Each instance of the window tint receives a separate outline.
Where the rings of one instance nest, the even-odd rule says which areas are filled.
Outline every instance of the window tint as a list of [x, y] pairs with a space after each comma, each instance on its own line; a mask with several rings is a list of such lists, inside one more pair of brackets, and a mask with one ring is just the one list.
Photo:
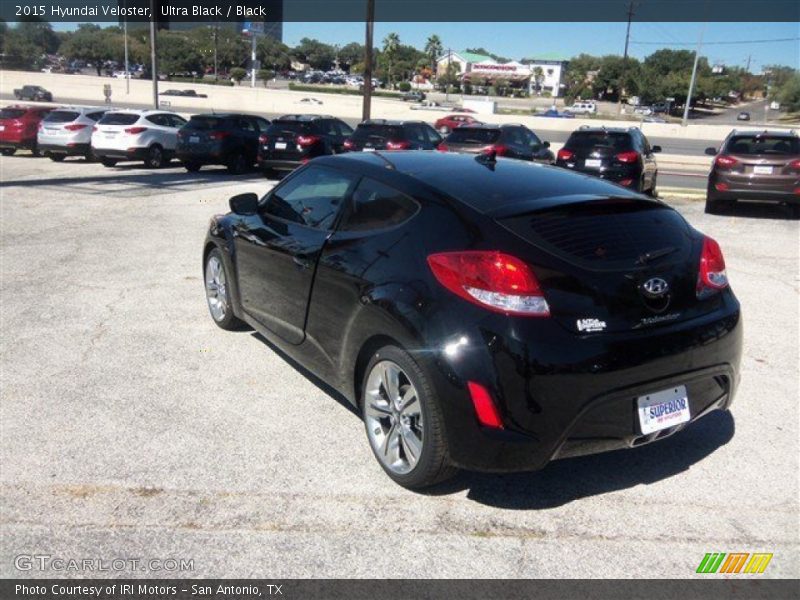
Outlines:
[[422, 128], [419, 124], [409, 124], [404, 127], [406, 133], [407, 139], [413, 142], [423, 144], [427, 142], [425, 134]]
[[153, 114], [155, 115], [150, 115], [145, 118], [148, 121], [158, 126], [162, 126], [166, 127], [169, 126], [169, 121], [168, 123], [167, 115], [161, 114]]
[[506, 129], [507, 139], [508, 143], [519, 146], [523, 146], [526, 145], [526, 142], [524, 134], [524, 130], [518, 127], [511, 127]]
[[3, 108], [0, 112], [0, 119], [17, 119], [21, 117], [26, 113], [26, 109]]
[[350, 212], [341, 229], [351, 231], [360, 231], [390, 227], [401, 223], [412, 217], [417, 211], [419, 206], [414, 200], [391, 188], [368, 178], [363, 178], [353, 194]]
[[48, 123], [67, 123], [72, 121], [76, 119], [80, 116], [80, 113], [73, 111], [57, 110], [48, 114], [48, 116], [43, 120]]
[[265, 119], [259, 117], [255, 117], [254, 120], [257, 130], [263, 133], [267, 131], [269, 127], [270, 123]]
[[621, 132], [612, 132], [595, 131], [591, 132], [576, 132], [571, 135], [567, 142], [566, 146], [573, 149], [586, 150], [597, 147], [603, 147], [618, 150], [627, 150], [631, 148], [632, 142], [630, 134]]
[[353, 138], [357, 140], [378, 139], [382, 140], [387, 139], [403, 139], [403, 132], [402, 127], [381, 125], [366, 125], [360, 124], [356, 129]]
[[94, 121], [97, 121], [102, 118], [105, 113], [105, 111], [100, 111], [98, 112], [94, 112], [86, 114], [86, 117]]
[[344, 122], [339, 120], [335, 120], [335, 124], [341, 135], [348, 136], [352, 135], [354, 130], [348, 124]]
[[275, 217], [319, 229], [331, 229], [337, 213], [353, 181], [352, 176], [333, 170], [320, 167], [310, 167], [277, 188], [267, 196], [266, 212]]
[[102, 125], [130, 125], [139, 120], [140, 116], [141, 115], [128, 113], [106, 113], [98, 123]]
[[437, 145], [442, 142], [442, 138], [436, 130], [428, 124], [424, 124], [422, 127], [424, 135], [425, 135], [430, 143]]
[[784, 155], [796, 155], [800, 154], [800, 140], [796, 137], [759, 135], [761, 136], [733, 136], [729, 141], [727, 145], [727, 153], [745, 155], [761, 154]]
[[244, 131], [251, 132], [255, 132], [255, 127], [251, 119], [247, 117], [238, 117], [235, 121], [236, 127]]
[[333, 120], [329, 119], [319, 119], [316, 123], [318, 130], [321, 134], [333, 136], [339, 135], [337, 129]]
[[298, 133], [302, 134], [310, 132], [310, 125], [308, 122], [290, 121], [285, 121], [277, 120], [272, 122], [267, 131], [268, 135], [279, 135], [285, 133], [289, 134]]
[[198, 130], [212, 130], [221, 128], [223, 123], [223, 119], [213, 116], [207, 116], [201, 115], [199, 116], [192, 116], [189, 121], [187, 127]]
[[496, 142], [499, 138], [501, 133], [499, 129], [469, 128], [471, 127], [462, 126], [452, 130], [453, 131], [446, 137], [446, 142], [453, 143], [460, 143], [467, 144], [471, 143], [480, 144], [490, 144]]

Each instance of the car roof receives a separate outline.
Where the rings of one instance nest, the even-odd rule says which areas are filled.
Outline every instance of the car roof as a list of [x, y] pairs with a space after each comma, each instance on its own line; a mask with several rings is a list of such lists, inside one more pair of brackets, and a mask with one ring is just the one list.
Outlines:
[[579, 133], [600, 133], [604, 132], [611, 133], [629, 133], [639, 128], [633, 127], [626, 128], [622, 127], [616, 127], [594, 126], [581, 126], [580, 128], [572, 132], [572, 134]]
[[330, 115], [306, 114], [288, 114], [277, 117], [273, 121], [286, 121], [309, 122], [320, 119], [332, 119], [336, 118]]
[[220, 112], [218, 113], [203, 113], [192, 115], [191, 114], [191, 118], [200, 117], [208, 118], [206, 117], [227, 118], [244, 116], [247, 117], [254, 117], [265, 118], [258, 115], [250, 114], [246, 113], [226, 112]]
[[797, 132], [794, 130], [737, 130], [735, 129], [731, 131], [730, 136], [747, 137], [756, 137], [767, 136], [778, 137], [782, 136], [789, 137], [797, 137]]
[[572, 201], [577, 197], [596, 198], [644, 198], [638, 194], [597, 178], [572, 172], [559, 168], [531, 162], [500, 158], [495, 161], [483, 157], [464, 154], [427, 151], [350, 153], [317, 158], [312, 164], [326, 165], [379, 179], [387, 179], [387, 172], [397, 173], [466, 204], [480, 212], [500, 216], [505, 211], [518, 212], [521, 204], [529, 205], [532, 210], [544, 205]]
[[370, 119], [359, 123], [359, 126], [364, 125], [372, 125], [395, 126], [401, 126], [409, 124], [425, 124], [425, 122], [420, 120], [399, 120], [377, 119]]
[[62, 110], [67, 111], [89, 111], [102, 110], [108, 112], [119, 112], [108, 108], [109, 107], [97, 106], [69, 105], [63, 105], [57, 107], [53, 109], [53, 112]]

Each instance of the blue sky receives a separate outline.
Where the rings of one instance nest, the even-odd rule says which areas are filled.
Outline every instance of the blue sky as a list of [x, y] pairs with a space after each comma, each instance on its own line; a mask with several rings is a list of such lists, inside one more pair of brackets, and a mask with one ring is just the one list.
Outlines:
[[[378, 46], [388, 32], [398, 32], [402, 41], [421, 48], [430, 34], [437, 33], [446, 47], [456, 50], [481, 46], [494, 53], [516, 59], [544, 53], [554, 53], [569, 57], [584, 52], [591, 54], [623, 54], [626, 22], [596, 23], [416, 23], [375, 23], [375, 39]], [[750, 55], [751, 71], [758, 73], [764, 65], [779, 64], [800, 68], [800, 23], [709, 23], [705, 25], [703, 54], [713, 63], [720, 62], [729, 65], [745, 66]], [[641, 59], [661, 47], [693, 49], [704, 26], [700, 23], [651, 23], [634, 21], [632, 25], [630, 55]], [[364, 23], [284, 23], [284, 42], [293, 46], [303, 37], [316, 38], [327, 43], [344, 45], [352, 41], [364, 42]], [[748, 44], [739, 42], [771, 39], [796, 38], [792, 41]], [[76, 23], [55, 23], [54, 28], [63, 30], [76, 28]], [[658, 45], [642, 44], [638, 42], [666, 42]]]

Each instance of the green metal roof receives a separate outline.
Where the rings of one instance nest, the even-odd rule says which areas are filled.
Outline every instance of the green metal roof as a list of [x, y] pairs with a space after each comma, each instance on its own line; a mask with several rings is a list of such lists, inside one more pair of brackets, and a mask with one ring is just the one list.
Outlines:
[[494, 61], [494, 59], [487, 55], [478, 54], [462, 51], [454, 53], [464, 58], [467, 62], [474, 63], [478, 63], [488, 61]]

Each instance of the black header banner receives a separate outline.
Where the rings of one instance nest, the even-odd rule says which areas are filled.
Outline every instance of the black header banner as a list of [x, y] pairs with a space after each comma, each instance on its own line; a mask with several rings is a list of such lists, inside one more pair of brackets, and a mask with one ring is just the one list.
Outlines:
[[[283, 22], [359, 22], [365, 19], [368, 0], [41, 0], [1, 0], [0, 17], [9, 22], [38, 18], [53, 22], [121, 22], [124, 18], [131, 22], [148, 22], [154, 16], [157, 22], [245, 22], [250, 21]], [[375, 20], [381, 22], [624, 22], [630, 0], [375, 0]], [[800, 22], [800, 3], [796, 0], [648, 0], [635, 2], [636, 20], [642, 22]]]

